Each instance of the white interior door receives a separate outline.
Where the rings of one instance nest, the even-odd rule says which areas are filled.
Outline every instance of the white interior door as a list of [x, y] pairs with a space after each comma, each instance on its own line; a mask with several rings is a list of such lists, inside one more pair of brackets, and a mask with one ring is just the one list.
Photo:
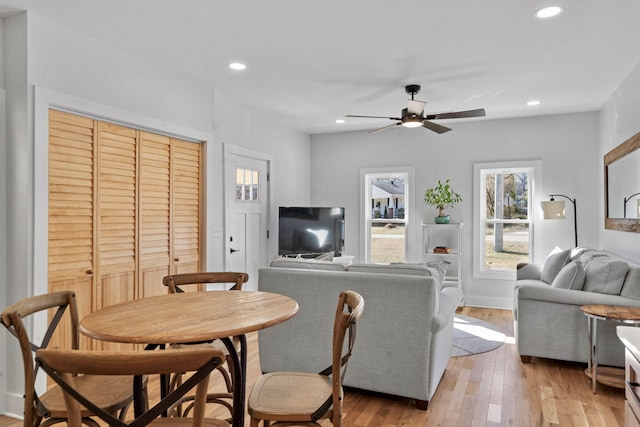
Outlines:
[[268, 206], [268, 161], [243, 155], [225, 153], [225, 188], [226, 208], [225, 263], [227, 271], [241, 271], [249, 274], [249, 281], [245, 284], [244, 289], [251, 290], [257, 290], [258, 269], [266, 265], [267, 255], [267, 228]]

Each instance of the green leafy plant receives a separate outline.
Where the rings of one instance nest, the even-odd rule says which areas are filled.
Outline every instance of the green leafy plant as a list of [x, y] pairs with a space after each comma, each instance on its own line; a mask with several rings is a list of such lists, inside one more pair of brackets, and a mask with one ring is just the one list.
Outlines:
[[449, 183], [449, 178], [443, 184], [439, 179], [437, 184], [435, 187], [427, 189], [425, 192], [424, 200], [426, 204], [439, 208], [439, 216], [445, 216], [444, 209], [447, 207], [452, 207], [456, 204], [462, 202], [461, 196], [453, 190]]

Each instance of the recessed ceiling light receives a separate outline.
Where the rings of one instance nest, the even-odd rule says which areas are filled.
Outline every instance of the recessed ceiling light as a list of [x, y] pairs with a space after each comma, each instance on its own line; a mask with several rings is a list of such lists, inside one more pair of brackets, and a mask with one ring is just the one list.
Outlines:
[[238, 71], [244, 70], [246, 69], [246, 65], [242, 63], [237, 62], [233, 62], [228, 65], [230, 69]]
[[345, 120], [343, 119], [336, 119], [335, 122], [337, 124], [344, 124], [345, 122]]
[[563, 11], [563, 8], [559, 6], [549, 6], [551, 7], [546, 7], [541, 9], [536, 12], [536, 16], [539, 18], [548, 18], [553, 17], [559, 14]]
[[536, 106], [540, 105], [541, 102], [538, 100], [531, 100], [526, 103], [527, 106]]

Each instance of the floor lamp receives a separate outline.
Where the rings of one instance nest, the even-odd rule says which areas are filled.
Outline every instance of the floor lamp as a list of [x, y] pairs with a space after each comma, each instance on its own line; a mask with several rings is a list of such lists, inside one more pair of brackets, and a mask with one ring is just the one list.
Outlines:
[[541, 201], [541, 207], [543, 211], [543, 219], [563, 219], [566, 217], [565, 208], [565, 201], [556, 201], [553, 197], [563, 197], [567, 199], [573, 203], [574, 213], [574, 223], [575, 243], [575, 247], [578, 247], [577, 219], [576, 199], [572, 199], [567, 196], [559, 194], [555, 194], [553, 195], [549, 195], [550, 201]]
[[[636, 193], [624, 198], [623, 214], [623, 218], [626, 218], [627, 204], [630, 200], [632, 198], [635, 196], [640, 195], [640, 192]], [[639, 211], [640, 213], [640, 210]]]

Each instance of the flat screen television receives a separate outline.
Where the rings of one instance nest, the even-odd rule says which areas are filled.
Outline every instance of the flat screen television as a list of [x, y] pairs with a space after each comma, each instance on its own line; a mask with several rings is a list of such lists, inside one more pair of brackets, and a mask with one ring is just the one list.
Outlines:
[[344, 248], [344, 207], [279, 207], [279, 255], [290, 256], [302, 255], [304, 258], [328, 252], [333, 252], [335, 256], [340, 256]]

